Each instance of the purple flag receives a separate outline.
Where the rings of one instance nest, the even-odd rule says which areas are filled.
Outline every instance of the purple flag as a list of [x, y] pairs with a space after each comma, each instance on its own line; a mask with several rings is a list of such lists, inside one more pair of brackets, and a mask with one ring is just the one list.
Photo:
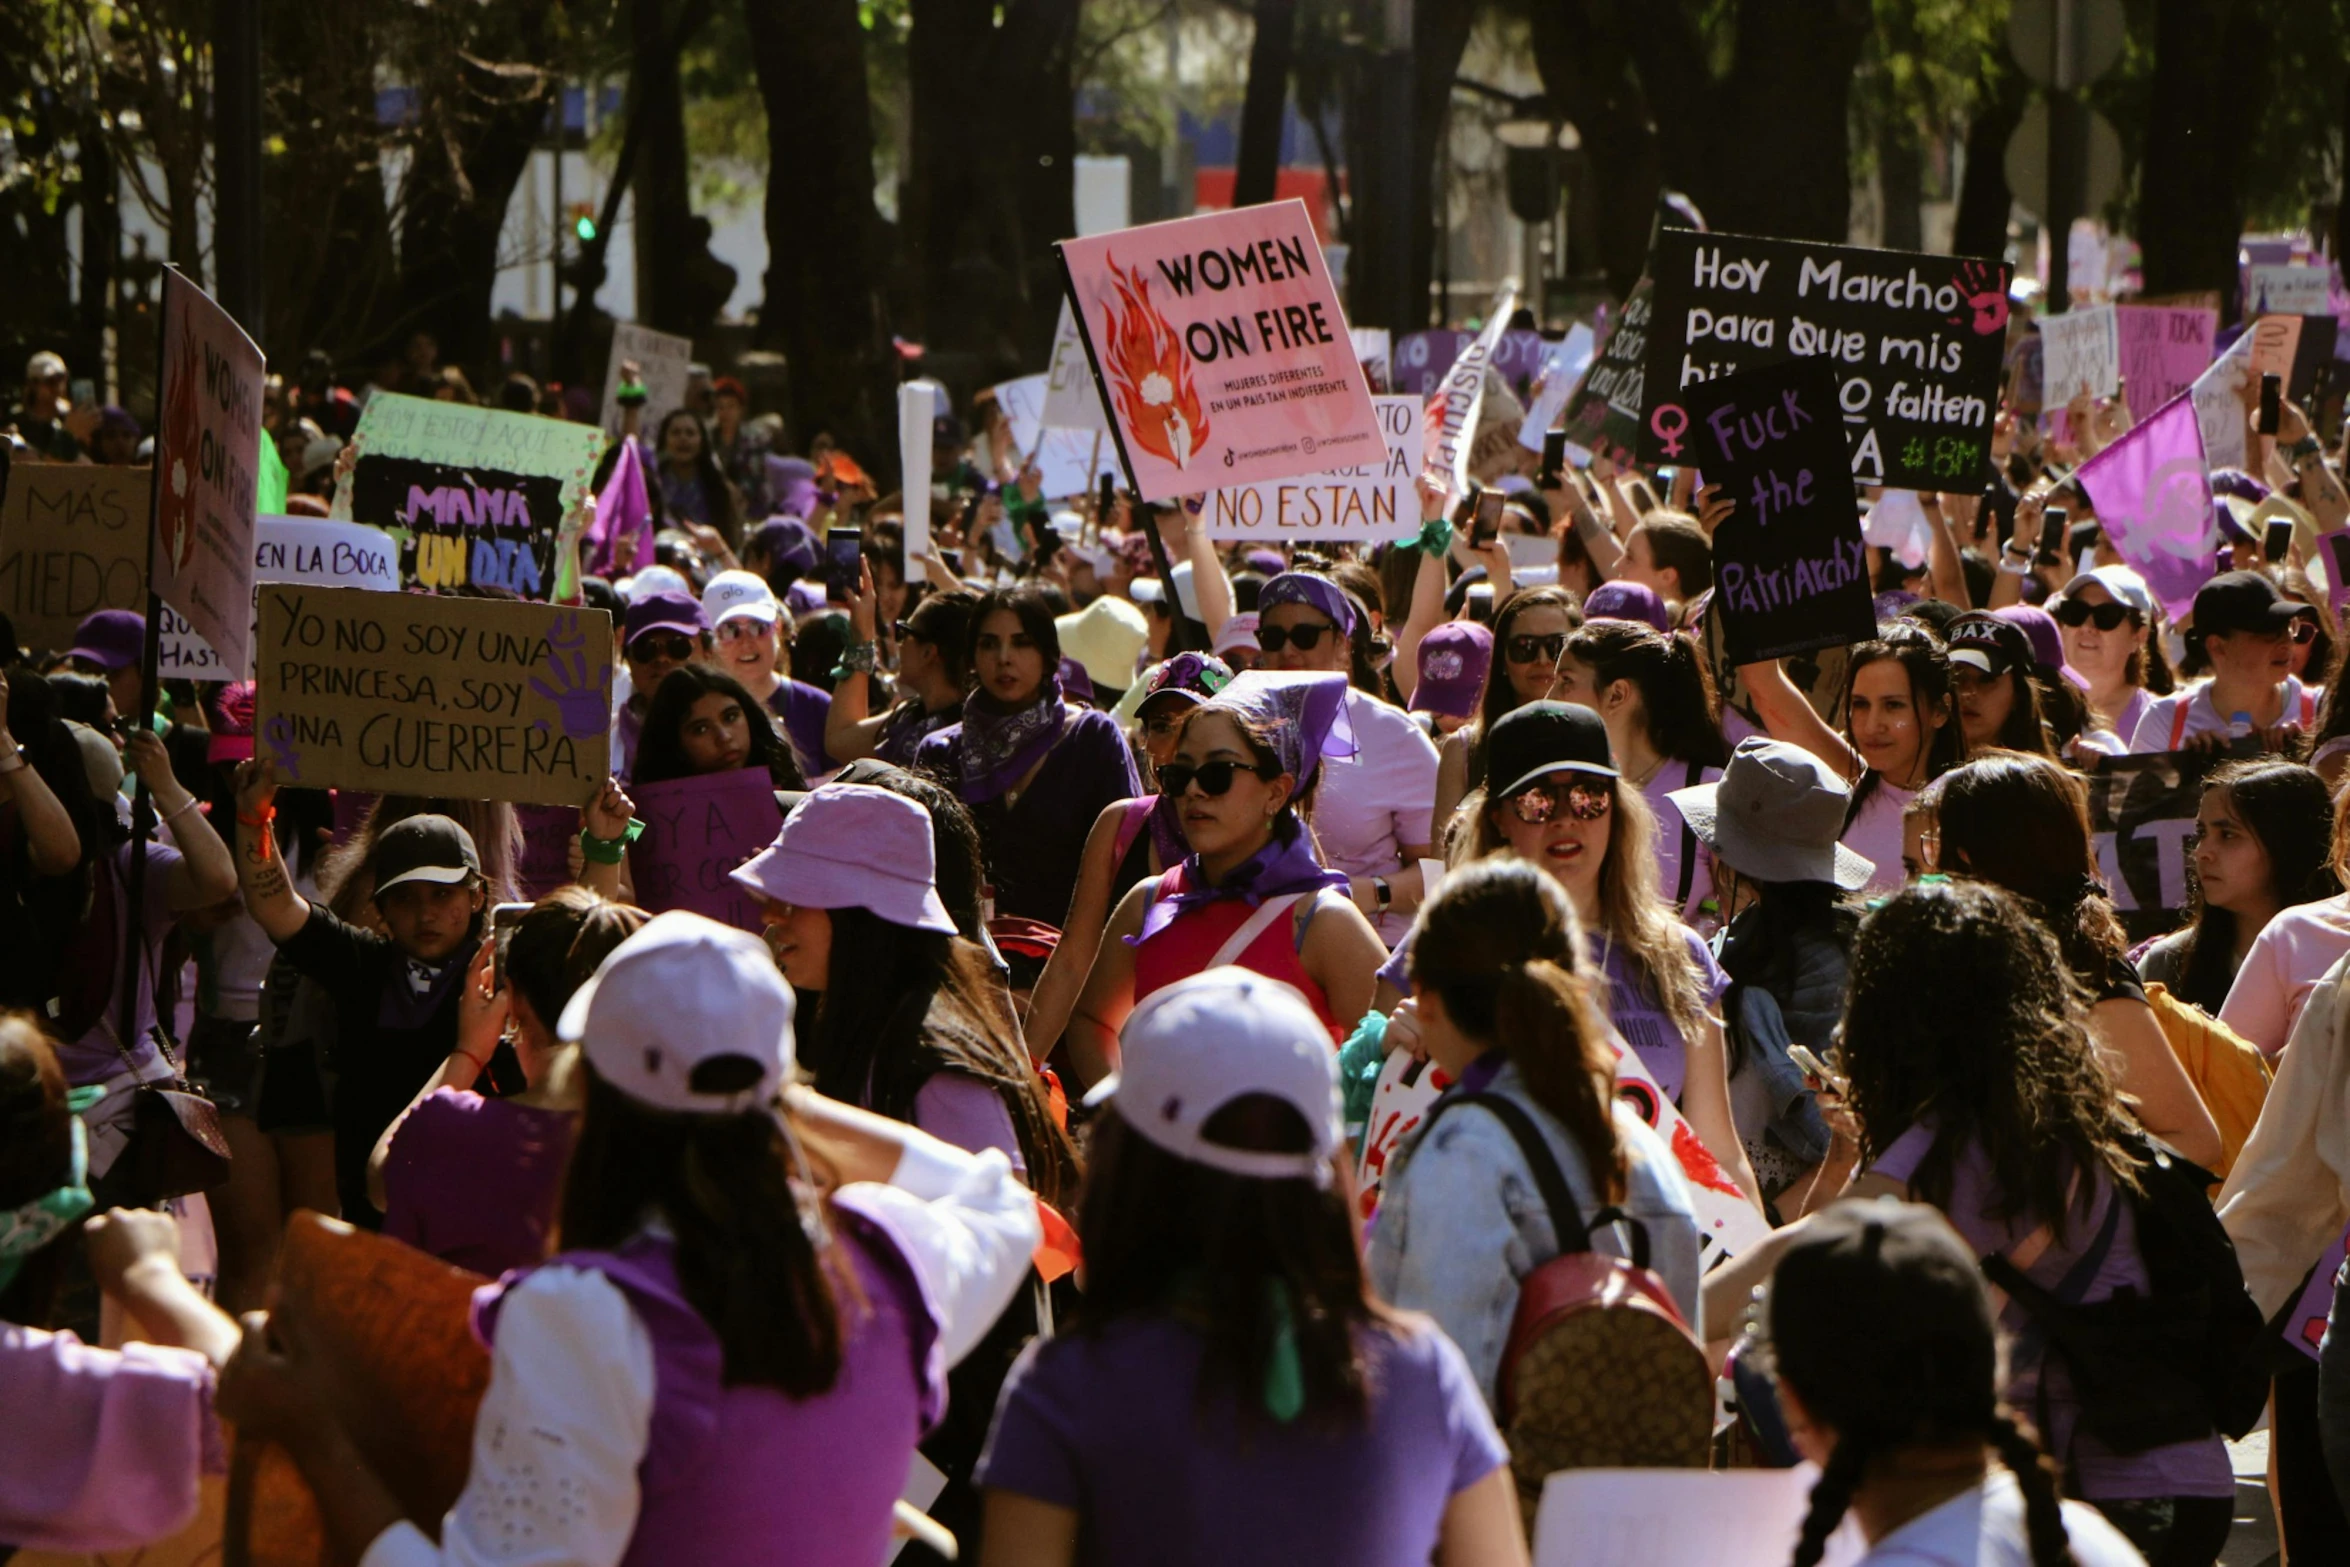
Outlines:
[[583, 539], [587, 557], [585, 575], [612, 576], [621, 541], [633, 539], [635, 546], [631, 568], [652, 563], [653, 531], [651, 509], [637, 440], [624, 438], [612, 472], [596, 501], [596, 514]]
[[2175, 621], [2191, 613], [2196, 592], [2212, 575], [2212, 498], [2201, 435], [2192, 399], [2182, 395], [2171, 400], [2077, 470], [2105, 535], [2124, 559], [2144, 577], [2155, 597]]

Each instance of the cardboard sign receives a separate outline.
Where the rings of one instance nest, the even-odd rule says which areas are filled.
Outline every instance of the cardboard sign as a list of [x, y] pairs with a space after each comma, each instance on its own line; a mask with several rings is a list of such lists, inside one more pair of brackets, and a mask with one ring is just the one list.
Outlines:
[[2207, 463], [2212, 468], [2246, 468], [2249, 451], [2246, 387], [2258, 385], [2252, 366], [2254, 339], [2249, 333], [2230, 346], [2191, 385], [2190, 392]]
[[[255, 554], [256, 604], [260, 583], [292, 583], [398, 591], [397, 546], [383, 531], [357, 524], [306, 517], [266, 516], [257, 519]], [[223, 681], [250, 678], [252, 665], [232, 666], [181, 617], [166, 604], [159, 622], [159, 674], [164, 677]]]
[[2007, 322], [2009, 268], [1989, 261], [1669, 229], [1661, 230], [1652, 259], [1655, 324], [1649, 335], [1641, 457], [1653, 461], [1678, 461], [1695, 432], [1684, 403], [1688, 389], [1703, 381], [1796, 358], [1820, 358], [1834, 367], [1853, 477], [1889, 486], [1925, 490], [1963, 489], [1981, 483], [1998, 396]]
[[1388, 448], [1383, 462], [1287, 480], [1216, 490], [1204, 510], [1209, 536], [1214, 539], [1335, 540], [1397, 540], [1415, 537], [1421, 528], [1419, 504], [1413, 481], [1423, 462], [1423, 409], [1417, 396], [1380, 396], [1373, 399]]
[[608, 778], [614, 635], [607, 612], [504, 601], [272, 584], [261, 589], [256, 726], [258, 754], [273, 760], [285, 784], [549, 804], [581, 804]]
[[1094, 432], [1107, 429], [1107, 420], [1096, 389], [1090, 365], [1067, 298], [1062, 300], [1046, 374], [1046, 392], [1042, 407], [1042, 422], [1046, 427]]
[[[1472, 341], [1475, 334], [1451, 329], [1427, 329], [1410, 333], [1395, 342], [1393, 391], [1426, 397], [1434, 396], [1450, 369]], [[1538, 375], [1553, 346], [1537, 331], [1518, 327], [1500, 332], [1489, 368], [1516, 392], [1521, 394]]]
[[649, 441], [655, 437], [662, 417], [685, 402], [693, 350], [692, 339], [658, 331], [632, 323], [615, 324], [601, 408], [601, 429], [616, 438], [620, 429], [622, 411], [617, 401], [623, 361], [636, 361], [647, 397], [639, 415], [639, 434]]
[[1597, 344], [1590, 326], [1578, 322], [1552, 348], [1537, 379], [1526, 418], [1518, 434], [1519, 444], [1538, 453], [1543, 449], [1545, 437], [1555, 426], [1591, 361]]
[[1723, 485], [1738, 506], [1714, 533], [1714, 595], [1733, 661], [1742, 664], [1875, 636], [1876, 623], [1863, 538], [1846, 466], [1846, 450], [1838, 422], [1836, 375], [1822, 360], [1796, 360], [1703, 383], [1684, 394], [1689, 427], [1682, 445], [1712, 484]]
[[2211, 575], [2212, 496], [2195, 406], [2190, 398], [2170, 402], [2081, 465], [2075, 475], [2090, 497], [2106, 539], [2145, 580], [2151, 592], [2175, 620], [2191, 615], [2196, 593]]
[[1640, 441], [1654, 292], [1651, 280], [1643, 275], [1627, 298], [1622, 312], [1568, 400], [1564, 418], [1570, 446], [1580, 454], [1578, 460], [1587, 464], [1591, 455], [1603, 454], [1627, 460]]
[[2079, 396], [2104, 397], [2115, 393], [2121, 373], [2120, 336], [2115, 307], [2108, 305], [2042, 318], [2034, 323], [2044, 345], [2042, 388], [2044, 410], [2055, 412]]
[[[1788, 1469], [1565, 1469], [1546, 1479], [1533, 1532], [1533, 1567], [1780, 1567], [1792, 1557], [1820, 1471], [1807, 1463]], [[1849, 1523], [1829, 1538], [1821, 1567], [1851, 1567], [1866, 1551], [1858, 1532]]]
[[[2189, 848], [2206, 777], [2231, 757], [2226, 753], [2177, 752], [2102, 758], [2085, 776], [2096, 856], [2103, 879], [2132, 942], [2169, 932], [2181, 922], [2188, 906]], [[2245, 755], [2258, 755], [2256, 747], [2247, 747]]]
[[899, 432], [904, 560], [911, 564], [931, 550], [931, 518], [935, 422], [941, 389], [933, 382], [919, 380], [899, 386]]
[[607, 442], [603, 432], [582, 425], [499, 410], [380, 393], [369, 400], [356, 428], [359, 456], [351, 476], [353, 520], [382, 528], [399, 542], [402, 583], [429, 591], [487, 587], [542, 601], [554, 590], [556, 539], [566, 513], [589, 499], [591, 478]]
[[254, 536], [265, 366], [261, 352], [227, 313], [182, 274], [167, 267], [161, 328], [163, 346], [155, 453], [156, 472], [151, 589], [239, 668], [250, 661]]
[[2116, 308], [2120, 366], [2132, 415], [2142, 418], [2189, 389], [2212, 363], [2217, 321], [2216, 309], [2124, 305]]
[[646, 831], [628, 848], [637, 904], [652, 913], [682, 908], [755, 934], [762, 930], [762, 902], [728, 874], [773, 842], [784, 819], [765, 768], [740, 768], [731, 771], [633, 786], [632, 795]]
[[1136, 493], [1148, 502], [1201, 493], [1213, 485], [1272, 481], [1375, 460], [1384, 449], [1370, 395], [1328, 267], [1302, 201], [1292, 200], [1166, 222], [1058, 244], [1081, 332], [1111, 415], [1111, 431]]
[[1467, 495], [1470, 482], [1469, 456], [1480, 421], [1488, 372], [1492, 367], [1498, 343], [1515, 308], [1517, 289], [1514, 279], [1496, 294], [1485, 326], [1456, 359], [1424, 409], [1425, 453], [1422, 472], [1435, 486], [1441, 486], [1452, 499]]
[[1022, 457], [1034, 461], [1039, 470], [1042, 496], [1050, 499], [1092, 493], [1101, 475], [1120, 476], [1116, 446], [1104, 433], [1054, 428], [1046, 425], [1041, 414], [1049, 388], [1046, 376], [1038, 374], [999, 384], [990, 390], [1006, 417], [1012, 442]]
[[2332, 312], [2330, 271], [2322, 265], [2286, 265], [2251, 265], [2247, 270], [2248, 313], [2302, 316], [2328, 315]]
[[153, 485], [150, 469], [20, 462], [11, 469], [0, 502], [0, 608], [11, 618], [19, 644], [35, 650], [65, 651], [83, 617], [102, 608], [145, 610], [149, 510]]

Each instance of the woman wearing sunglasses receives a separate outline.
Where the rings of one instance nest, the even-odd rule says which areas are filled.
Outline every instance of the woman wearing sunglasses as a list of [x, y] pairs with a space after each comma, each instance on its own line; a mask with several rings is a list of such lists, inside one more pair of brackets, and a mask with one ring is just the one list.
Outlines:
[[2267, 577], [2255, 571], [2234, 571], [2212, 578], [2198, 591], [2187, 636], [2190, 652], [2200, 649], [2212, 669], [2209, 679], [2152, 702], [2129, 736], [2132, 753], [2155, 753], [2219, 746], [2236, 732], [2263, 735], [2274, 750], [2293, 735], [2315, 729], [2317, 695], [2290, 672], [2295, 639], [2307, 640], [2314, 628], [2300, 616], [2305, 607], [2285, 598]]
[[1570, 636], [1584, 621], [1575, 596], [1560, 587], [1539, 587], [1512, 594], [1499, 606], [1492, 625], [1494, 655], [1477, 718], [1447, 739], [1442, 749], [1433, 816], [1439, 844], [1449, 842], [1463, 797], [1484, 783], [1486, 775], [1486, 735], [1508, 712], [1549, 695], [1556, 666]]
[[[1328, 864], [1348, 876], [1347, 891], [1358, 909], [1373, 921], [1385, 943], [1402, 939], [1422, 894], [1418, 862], [1432, 854], [1430, 803], [1437, 791], [1438, 750], [1409, 714], [1358, 688], [1346, 692], [1345, 717], [1354, 741], [1353, 752], [1320, 792], [1314, 828]], [[1259, 593], [1258, 607], [1262, 670], [1291, 673], [1347, 673], [1353, 666], [1352, 640], [1363, 613], [1357, 601], [1330, 577], [1293, 570], [1270, 579]]]
[[712, 631], [714, 664], [737, 681], [781, 722], [803, 773], [810, 777], [822, 776], [839, 764], [827, 753], [826, 734], [832, 697], [824, 688], [790, 677], [794, 630], [781, 602], [765, 579], [745, 570], [728, 570], [713, 576], [700, 601]]
[[2101, 567], [2074, 577], [2048, 607], [2059, 628], [2067, 666], [2087, 682], [2086, 696], [2093, 720], [2081, 743], [2087, 748], [2121, 754], [2156, 696], [2168, 693], [2171, 677], [2158, 640], [2150, 636], [2154, 601], [2142, 578], [2128, 567]]
[[1157, 772], [1162, 793], [1176, 804], [1189, 853], [1175, 869], [1137, 885], [1115, 910], [1063, 1038], [1076, 1074], [1090, 1084], [1116, 1068], [1117, 1033], [1135, 1006], [1156, 991], [1209, 968], [1235, 964], [1289, 984], [1303, 994], [1336, 1042], [1369, 1009], [1385, 948], [1363, 914], [1341, 894], [1348, 878], [1318, 862], [1302, 813], [1326, 757], [1345, 756], [1355, 742], [1347, 726], [1349, 700], [1344, 676], [1248, 674], [1186, 717], [1172, 761]]

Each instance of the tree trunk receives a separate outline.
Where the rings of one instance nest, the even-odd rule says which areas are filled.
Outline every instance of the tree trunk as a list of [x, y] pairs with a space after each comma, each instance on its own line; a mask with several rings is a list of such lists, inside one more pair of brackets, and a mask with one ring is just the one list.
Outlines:
[[1965, 147], [1965, 166], [1954, 219], [1953, 253], [1998, 259], [2004, 251], [2013, 198], [2004, 171], [2005, 149], [2021, 118], [2025, 90], [2024, 79], [2002, 58], [1984, 87], [1984, 96], [1968, 132]]
[[264, 127], [284, 144], [284, 152], [263, 160], [264, 284], [271, 303], [265, 347], [273, 363], [296, 365], [314, 347], [349, 365], [371, 345], [398, 283], [379, 157], [385, 131], [379, 122], [374, 79], [384, 43], [384, 25], [364, 8], [346, 14], [302, 0], [276, 0], [264, 11]]
[[631, 69], [629, 113], [643, 118], [642, 139], [632, 179], [637, 321], [662, 331], [691, 337], [709, 324], [695, 308], [695, 260], [707, 258], [706, 244], [698, 243], [690, 197], [691, 170], [684, 125], [680, 59], [684, 46], [710, 15], [710, 0], [687, 0], [681, 9], [661, 0], [630, 0]]
[[2147, 293], [2219, 290], [2224, 321], [2237, 314], [2237, 247], [2245, 212], [2244, 171], [2251, 121], [2243, 106], [2261, 101], [2273, 76], [2266, 53], [2266, 27], [2254, 7], [2221, 0], [2157, 0], [2155, 55], [2149, 98], [2162, 109], [2148, 116], [2138, 225]]
[[1922, 198], [1921, 150], [1917, 127], [1909, 117], [1896, 111], [1888, 113], [1879, 129], [1876, 145], [1881, 213], [1880, 243], [1887, 249], [1917, 251], [1923, 247], [1920, 205]]
[[1532, 52], [1554, 112], [1578, 129], [1597, 218], [1596, 248], [1610, 287], [1621, 298], [1645, 271], [1660, 175], [1657, 134], [1621, 43], [1593, 25], [1580, 0], [1536, 6], [1532, 19]]
[[880, 224], [873, 202], [873, 131], [861, 32], [855, 0], [759, 0], [744, 11], [767, 122], [770, 167], [779, 175], [768, 182], [764, 214], [771, 257], [759, 321], [760, 343], [784, 353], [790, 378], [789, 441], [799, 450], [819, 431], [829, 430], [856, 459], [885, 474], [896, 468], [895, 418], [881, 296]]
[[[1710, 124], [1712, 156], [1700, 205], [1710, 225], [1724, 231], [1841, 242], [1849, 235], [1851, 173], [1848, 134], [1849, 88], [1873, 22], [1866, 0], [1740, 0], [1734, 65]], [[1651, 76], [1652, 97], [1670, 103], [1680, 90], [1658, 96]]]
[[1296, 29], [1295, 0], [1257, 0], [1252, 46], [1240, 122], [1233, 205], [1239, 207], [1262, 204], [1275, 198]]
[[1009, 7], [998, 37], [995, 75], [1002, 88], [1002, 153], [1008, 154], [1009, 224], [1001, 228], [1004, 266], [1017, 283], [1020, 315], [1010, 324], [1016, 360], [1006, 368], [1018, 374], [1040, 367], [1047, 358], [1066, 285], [1053, 244], [1075, 236], [1074, 183], [1076, 152], [1074, 57], [1081, 0], [1020, 0]]
[[1442, 316], [1448, 303], [1431, 298], [1437, 247], [1448, 243], [1445, 200], [1449, 112], [1453, 84], [1475, 19], [1473, 0], [1419, 0], [1415, 3], [1413, 60], [1415, 68], [1413, 195], [1413, 233], [1422, 237], [1413, 249], [1412, 301], [1429, 301], [1418, 320], [1397, 326], [1399, 331], [1412, 330]]

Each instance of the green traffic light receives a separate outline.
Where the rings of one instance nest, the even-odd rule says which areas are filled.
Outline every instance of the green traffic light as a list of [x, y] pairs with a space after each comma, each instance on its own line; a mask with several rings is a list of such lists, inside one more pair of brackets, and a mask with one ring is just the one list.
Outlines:
[[592, 243], [596, 235], [596, 226], [593, 217], [582, 215], [575, 219], [574, 227], [577, 238], [583, 243]]

